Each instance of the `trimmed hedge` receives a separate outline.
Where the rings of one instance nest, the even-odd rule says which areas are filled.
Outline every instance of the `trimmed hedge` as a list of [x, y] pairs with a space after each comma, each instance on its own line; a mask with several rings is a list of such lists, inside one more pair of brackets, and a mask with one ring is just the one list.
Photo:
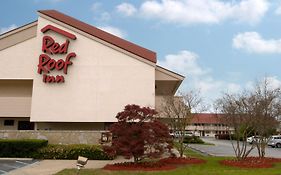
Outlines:
[[[216, 138], [220, 140], [236, 140], [237, 139], [236, 136], [237, 135], [231, 134], [231, 139], [229, 134], [219, 134], [214, 136], [216, 137]], [[242, 141], [243, 141], [243, 139], [241, 136], [239, 140]]]
[[29, 139], [16, 140], [6, 139], [0, 139], [0, 157], [31, 157], [32, 154], [41, 148], [47, 146], [48, 142], [47, 140]]
[[80, 145], [49, 145], [46, 147], [40, 149], [35, 153], [33, 154], [33, 158], [40, 159], [77, 159], [79, 155], [80, 156], [83, 156], [89, 158], [87, 159], [96, 160], [108, 160], [113, 159], [113, 157], [109, 157], [102, 149], [100, 146], [79, 144]]
[[83, 156], [93, 160], [108, 160], [113, 159], [113, 157], [109, 157], [102, 149], [100, 146], [94, 145], [76, 144], [78, 145], [48, 145], [48, 140], [28, 139], [18, 140], [4, 139], [0, 139], [0, 157], [11, 157], [24, 158], [47, 159], [76, 159], [80, 156]]
[[188, 144], [192, 143], [190, 144], [204, 144], [204, 141], [202, 140], [197, 136], [185, 136], [183, 142]]

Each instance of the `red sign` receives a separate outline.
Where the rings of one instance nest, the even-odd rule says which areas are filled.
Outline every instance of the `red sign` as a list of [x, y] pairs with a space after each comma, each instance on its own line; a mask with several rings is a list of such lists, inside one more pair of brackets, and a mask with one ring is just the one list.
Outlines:
[[[77, 56], [74, 52], [68, 53], [68, 47], [70, 42], [67, 38], [65, 42], [61, 44], [55, 41], [52, 37], [48, 36], [44, 36], [42, 42], [42, 52], [45, 52], [39, 56], [39, 62], [37, 71], [38, 75], [43, 73], [43, 82], [48, 83], [62, 83], [65, 81], [63, 75], [57, 75], [55, 76], [51, 75], [47, 75], [53, 70], [61, 71], [65, 74], [67, 74], [68, 66], [73, 64], [72, 63], [71, 59]], [[40, 30], [44, 33], [48, 31], [48, 30], [52, 30], [71, 39], [75, 40], [76, 36], [63, 30], [62, 30], [51, 25], [48, 25]], [[49, 55], [58, 55], [56, 54], [66, 55], [64, 59], [60, 59], [56, 60], [51, 58]]]

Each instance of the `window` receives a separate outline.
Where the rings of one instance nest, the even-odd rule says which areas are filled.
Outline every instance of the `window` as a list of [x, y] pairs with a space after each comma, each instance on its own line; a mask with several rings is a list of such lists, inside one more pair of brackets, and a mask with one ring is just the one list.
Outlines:
[[105, 123], [104, 124], [104, 130], [109, 130], [110, 126], [114, 123], [112, 122], [107, 122]]
[[18, 124], [18, 130], [34, 130], [34, 122], [24, 121], [19, 121]]
[[4, 126], [14, 126], [14, 120], [4, 120]]

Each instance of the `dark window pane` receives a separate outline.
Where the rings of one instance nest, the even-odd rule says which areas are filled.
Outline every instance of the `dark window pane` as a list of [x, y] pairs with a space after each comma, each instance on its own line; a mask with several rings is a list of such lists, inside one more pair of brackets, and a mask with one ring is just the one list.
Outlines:
[[18, 130], [34, 130], [34, 123], [33, 122], [25, 121], [19, 121], [18, 124]]
[[4, 120], [4, 126], [13, 126], [14, 124], [14, 120]]

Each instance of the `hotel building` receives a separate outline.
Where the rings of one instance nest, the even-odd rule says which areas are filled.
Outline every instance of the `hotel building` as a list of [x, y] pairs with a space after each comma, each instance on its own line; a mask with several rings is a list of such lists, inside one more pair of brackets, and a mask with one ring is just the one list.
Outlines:
[[73, 18], [54, 10], [40, 10], [38, 14], [38, 20], [0, 35], [0, 130], [106, 130], [111, 123], [116, 121], [115, 115], [122, 110], [126, 104], [135, 104], [157, 108], [162, 97], [168, 95], [174, 95], [185, 77], [157, 65], [157, 58], [156, 53]]

